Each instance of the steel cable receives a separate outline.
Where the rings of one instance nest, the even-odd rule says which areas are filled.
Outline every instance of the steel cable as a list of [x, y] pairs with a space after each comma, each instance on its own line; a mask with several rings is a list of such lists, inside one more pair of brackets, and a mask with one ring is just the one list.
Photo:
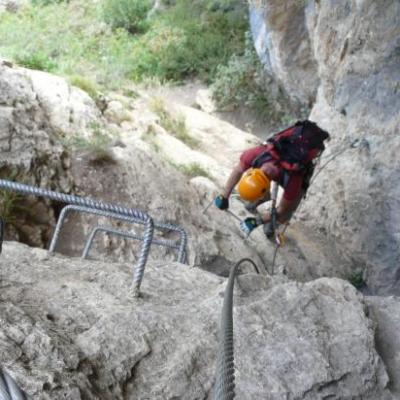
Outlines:
[[[352, 142], [342, 146], [340, 146], [339, 150], [333, 151], [328, 155], [324, 161], [324, 164], [320, 166], [316, 172], [315, 173], [310, 182], [310, 186], [311, 185], [319, 174], [327, 165], [328, 164], [335, 159], [345, 151], [349, 149], [350, 148], [356, 148], [360, 146], [361, 143], [362, 145], [364, 139], [356, 139], [352, 141]], [[322, 162], [322, 157], [321, 160]]]
[[5, 224], [3, 218], [0, 217], [0, 255], [2, 251], [2, 247], [4, 239], [4, 226]]
[[214, 393], [214, 400], [230, 400], [234, 399], [235, 395], [234, 357], [233, 328], [233, 298], [234, 280], [237, 271], [240, 265], [245, 262], [250, 262], [259, 274], [259, 271], [255, 263], [251, 259], [245, 258], [241, 260], [231, 268], [227, 284], [224, 295], [224, 299], [221, 318], [219, 336], [219, 342], [217, 360], [216, 379]]
[[0, 368], [0, 400], [28, 400], [26, 395], [17, 385], [13, 379], [4, 369]]
[[154, 231], [154, 223], [151, 217], [147, 214], [135, 209], [123, 207], [118, 205], [109, 204], [87, 198], [83, 198], [73, 195], [69, 195], [14, 182], [0, 179], [0, 188], [10, 191], [13, 191], [27, 195], [35, 195], [70, 204], [87, 207], [95, 210], [108, 211], [138, 219], [145, 225], [145, 231], [143, 243], [137, 263], [134, 268], [133, 279], [133, 294], [135, 297], [139, 295], [139, 291], [144, 272], [145, 266], [149, 253]]

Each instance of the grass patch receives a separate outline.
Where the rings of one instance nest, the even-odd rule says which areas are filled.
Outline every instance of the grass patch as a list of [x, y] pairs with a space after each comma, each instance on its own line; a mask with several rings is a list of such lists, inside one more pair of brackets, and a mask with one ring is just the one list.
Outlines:
[[139, 98], [139, 94], [134, 90], [132, 89], [128, 89], [124, 88], [123, 87], [122, 92], [123, 95], [132, 99], [136, 99]]
[[1, 13], [0, 18], [0, 53], [3, 57], [15, 60], [20, 64], [32, 68], [47, 70], [62, 76], [69, 77], [79, 76], [83, 77], [92, 76], [96, 78], [94, 83], [102, 89], [114, 90], [124, 86], [131, 69], [132, 61], [132, 36], [124, 28], [114, 31], [104, 23], [100, 4], [93, 2], [77, 2], [56, 2], [43, 6], [36, 5], [26, 6], [16, 13]]
[[108, 164], [116, 162], [111, 151], [110, 146], [114, 138], [107, 134], [104, 129], [100, 124], [96, 123], [92, 123], [91, 127], [92, 131], [92, 134], [88, 139], [80, 136], [73, 136], [68, 139], [65, 144], [70, 148], [76, 150], [84, 151], [89, 155], [89, 159], [92, 164]]
[[73, 86], [75, 86], [86, 92], [94, 101], [97, 101], [99, 94], [95, 83], [89, 79], [86, 78], [81, 76], [73, 76], [68, 79], [69, 83]]
[[21, 199], [21, 195], [12, 192], [6, 191], [0, 191], [0, 216], [6, 224], [12, 225], [16, 223], [16, 216], [19, 212], [25, 209], [20, 205]]
[[32, 52], [24, 52], [20, 53], [15, 56], [15, 62], [19, 65], [26, 68], [44, 71], [48, 72], [52, 72], [57, 69], [57, 65], [48, 55], [43, 52], [36, 52], [30, 51]]
[[201, 176], [211, 179], [213, 179], [212, 178], [208, 172], [198, 163], [194, 162], [195, 163], [185, 164], [177, 164], [171, 161], [170, 160], [170, 164], [175, 168], [190, 178]]
[[156, 113], [159, 117], [161, 126], [169, 133], [184, 143], [191, 148], [195, 149], [199, 147], [200, 142], [189, 134], [184, 116], [180, 115], [176, 118], [170, 115], [170, 114], [166, 109], [163, 101], [158, 98], [154, 98], [150, 105], [152, 111]]
[[[243, 49], [244, 37], [243, 33], [247, 27], [247, 13], [244, 8], [240, 11], [225, 5], [234, 1], [226, 1], [224, 6], [218, 5], [219, 2], [178, 0], [161, 12], [152, 14], [150, 19], [147, 15], [148, 31], [131, 35], [132, 29], [123, 24], [108, 24], [104, 21], [107, 4], [117, 4], [116, 0], [103, 0], [106, 2], [53, 1], [38, 0], [14, 13], [1, 13], [0, 18], [0, 56], [16, 61], [21, 65], [52, 72], [65, 77], [74, 76], [95, 77], [95, 83], [102, 91], [120, 89], [131, 79], [140, 81], [150, 78], [156, 78], [162, 82], [170, 80], [181, 81], [187, 77], [196, 75], [208, 82], [212, 80], [219, 64], [226, 63], [233, 53], [241, 53]], [[145, 0], [120, 0], [117, 2], [134, 8], [145, 5], [144, 10], [148, 8]], [[128, 14], [122, 11], [121, 18], [125, 18]], [[140, 11], [140, 20], [144, 18], [144, 13]]]

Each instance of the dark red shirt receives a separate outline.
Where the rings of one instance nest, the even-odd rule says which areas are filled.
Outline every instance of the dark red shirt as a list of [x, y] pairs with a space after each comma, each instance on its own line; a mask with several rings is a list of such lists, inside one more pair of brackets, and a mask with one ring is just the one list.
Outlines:
[[[282, 168], [278, 165], [275, 160], [265, 162], [267, 163], [271, 163], [275, 168], [277, 172], [275, 176], [270, 176], [270, 179], [276, 181], [284, 188], [284, 192], [283, 197], [288, 201], [293, 201], [297, 199], [302, 193], [302, 187], [304, 172], [292, 172], [289, 174], [287, 182], [284, 182], [284, 172]], [[269, 149], [272, 145], [268, 144], [254, 147], [244, 151], [240, 157], [240, 161], [242, 165], [245, 169], [251, 168], [254, 160], [263, 152]]]

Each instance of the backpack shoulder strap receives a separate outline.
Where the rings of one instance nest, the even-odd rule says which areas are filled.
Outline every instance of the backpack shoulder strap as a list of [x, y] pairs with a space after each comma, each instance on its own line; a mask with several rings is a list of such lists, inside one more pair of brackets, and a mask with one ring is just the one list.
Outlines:
[[272, 155], [269, 150], [264, 150], [266, 151], [261, 152], [253, 161], [251, 165], [253, 169], [254, 168], [260, 168], [264, 163], [273, 159]]

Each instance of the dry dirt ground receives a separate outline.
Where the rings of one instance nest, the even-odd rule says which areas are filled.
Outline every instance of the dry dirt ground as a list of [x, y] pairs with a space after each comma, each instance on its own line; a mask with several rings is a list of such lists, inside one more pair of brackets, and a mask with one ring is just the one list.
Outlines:
[[[209, 88], [205, 84], [197, 80], [193, 80], [179, 86], [168, 85], [162, 86], [157, 85], [145, 88], [144, 91], [149, 95], [163, 98], [166, 103], [171, 102], [191, 107], [197, 108], [196, 98], [199, 90], [206, 90]], [[210, 114], [221, 120], [227, 122], [240, 129], [253, 134], [261, 138], [268, 137], [269, 133], [265, 123], [253, 116], [249, 114], [248, 110], [242, 109], [238, 109], [234, 111], [214, 111]]]

